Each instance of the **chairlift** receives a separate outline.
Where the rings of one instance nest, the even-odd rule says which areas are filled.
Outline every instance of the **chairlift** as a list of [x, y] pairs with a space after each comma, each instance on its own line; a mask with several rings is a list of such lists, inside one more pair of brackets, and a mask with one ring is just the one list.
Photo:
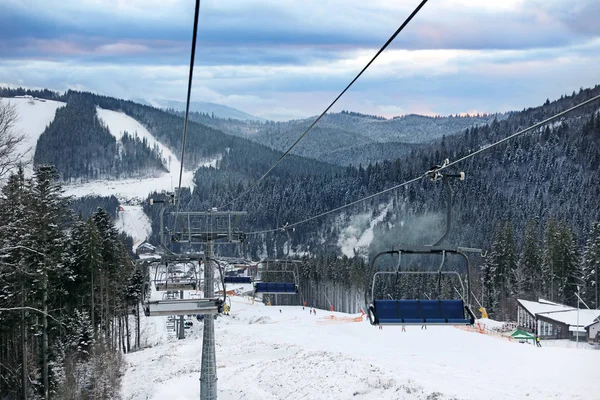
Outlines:
[[237, 267], [236, 269], [233, 265], [233, 269], [224, 272], [224, 276], [223, 280], [225, 284], [248, 284], [252, 283], [252, 277], [248, 276], [242, 276], [238, 275]]
[[144, 306], [144, 312], [147, 317], [159, 316], [182, 315], [211, 314], [218, 314], [223, 312], [223, 307], [224, 303], [222, 299], [218, 298], [213, 298], [209, 299], [184, 299], [164, 300], [148, 301]]
[[196, 266], [193, 262], [189, 261], [180, 262], [184, 265], [183, 269], [177, 267], [177, 262], [173, 265], [169, 265], [168, 260], [165, 264], [165, 271], [159, 271], [157, 267], [155, 274], [155, 287], [157, 291], [184, 290], [197, 290], [198, 282]]
[[[448, 236], [451, 226], [451, 211], [452, 193], [447, 179], [454, 176], [464, 181], [464, 173], [454, 175], [440, 173], [440, 166], [435, 166], [427, 173], [434, 181], [442, 178], [447, 191], [447, 221], [445, 234], [433, 245], [427, 246], [408, 246], [378, 253], [372, 260], [370, 273], [372, 277], [371, 284], [365, 291], [365, 301], [367, 306], [369, 322], [373, 325], [474, 325], [475, 316], [472, 310], [471, 297], [470, 270], [470, 262], [466, 252], [480, 252], [482, 250], [459, 247], [443, 246], [439, 244]], [[436, 298], [432, 298], [424, 292], [418, 299], [408, 299], [401, 295], [394, 298], [388, 293], [377, 297], [377, 282], [386, 276], [395, 278], [395, 284], [403, 277], [414, 276], [430, 276], [437, 277], [438, 287]], [[410, 271], [401, 267], [402, 254], [429, 255], [441, 255], [441, 262], [436, 270], [430, 270]], [[460, 291], [453, 286], [459, 298], [449, 298], [442, 295], [441, 284], [443, 277], [453, 277], [459, 282]], [[466, 286], [458, 271], [447, 269], [447, 255], [456, 255], [464, 260], [466, 271]], [[398, 262], [393, 271], [375, 271], [377, 259], [385, 255], [398, 256]]]
[[[145, 315], [150, 317], [155, 316], [161, 316], [209, 314], [217, 315], [223, 312], [226, 296], [224, 291], [223, 297], [217, 296], [209, 298], [196, 298], [180, 299], [174, 298], [168, 292], [176, 293], [172, 291], [174, 285], [167, 279], [165, 284], [169, 289], [162, 300], [146, 301], [144, 304], [144, 311]], [[192, 265], [195, 274], [195, 265], [189, 261], [185, 262], [187, 266]], [[193, 283], [193, 288], [196, 289], [197, 279]], [[176, 259], [174, 262], [183, 262], [185, 261]], [[155, 284], [161, 282], [159, 279]], [[168, 271], [167, 262], [165, 265]], [[189, 288], [185, 287], [180, 291]]]
[[[292, 295], [298, 293], [299, 281], [299, 272], [298, 267], [302, 262], [298, 260], [293, 260], [267, 259], [258, 263], [264, 266], [263, 270], [259, 270], [260, 278], [255, 279], [254, 288], [254, 293], [269, 294], [288, 294]], [[274, 279], [275, 276], [290, 278], [285, 280], [279, 279]]]

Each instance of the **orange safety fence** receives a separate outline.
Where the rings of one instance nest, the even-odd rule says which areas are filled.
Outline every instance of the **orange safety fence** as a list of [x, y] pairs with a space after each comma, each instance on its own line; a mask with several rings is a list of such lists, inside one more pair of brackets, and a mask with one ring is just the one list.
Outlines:
[[331, 315], [327, 316], [325, 316], [318, 319], [317, 324], [318, 325], [340, 324], [362, 322], [363, 320], [363, 315], [362, 315], [355, 317], [343, 317]]
[[500, 332], [488, 329], [486, 325], [481, 323], [477, 323], [472, 326], [454, 326], [457, 328], [466, 331], [471, 332], [475, 332], [502, 339], [505, 339], [509, 341], [513, 341], [515, 339], [510, 336], [504, 335]]

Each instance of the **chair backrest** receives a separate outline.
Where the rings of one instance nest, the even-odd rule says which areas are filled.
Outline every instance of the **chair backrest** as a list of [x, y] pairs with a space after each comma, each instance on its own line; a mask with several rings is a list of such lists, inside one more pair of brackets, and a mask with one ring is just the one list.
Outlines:
[[294, 282], [257, 282], [255, 285], [255, 291], [258, 293], [297, 293], [297, 288]]
[[235, 283], [240, 284], [251, 283], [251, 277], [243, 276], [225, 276], [224, 278], [224, 282], [227, 283]]
[[465, 312], [464, 305], [462, 300], [374, 300], [375, 313], [378, 320], [383, 323], [467, 323], [470, 317], [465, 317]]

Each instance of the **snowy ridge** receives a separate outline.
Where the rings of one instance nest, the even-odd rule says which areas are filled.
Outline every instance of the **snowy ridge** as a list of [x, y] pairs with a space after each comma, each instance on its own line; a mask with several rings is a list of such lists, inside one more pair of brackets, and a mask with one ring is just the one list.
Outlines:
[[[590, 399], [597, 397], [597, 382], [593, 368], [600, 360], [599, 352], [535, 346], [496, 339], [490, 336], [449, 327], [429, 326], [427, 331], [410, 325], [405, 333], [398, 327], [387, 326], [380, 330], [365, 322], [322, 325], [323, 317], [333, 315], [343, 318], [349, 315], [318, 310], [316, 317], [300, 307], [267, 307], [257, 301], [253, 305], [246, 297], [232, 297], [232, 316], [219, 316], [215, 326], [219, 399], [414, 399], [511, 399], [515, 398], [544, 399], [551, 398]], [[123, 379], [122, 394], [124, 399], [197, 399], [199, 394], [202, 324], [195, 321], [187, 339], [167, 341], [152, 348], [126, 355], [125, 360], [129, 366]], [[568, 367], [544, 368], [551, 365]]]
[[25, 139], [17, 148], [17, 152], [24, 155], [23, 160], [27, 165], [24, 171], [29, 177], [33, 172], [32, 163], [38, 139], [48, 125], [54, 120], [57, 108], [63, 107], [67, 103], [49, 100], [42, 100], [34, 98], [26, 98], [20, 97], [18, 98], [0, 98], [0, 101], [15, 105], [18, 116], [15, 126], [15, 133], [24, 135]]

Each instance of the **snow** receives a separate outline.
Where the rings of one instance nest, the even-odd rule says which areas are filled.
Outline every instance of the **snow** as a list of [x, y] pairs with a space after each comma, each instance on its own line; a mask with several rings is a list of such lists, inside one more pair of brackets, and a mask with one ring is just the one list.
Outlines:
[[368, 249], [374, 237], [374, 227], [382, 221], [393, 206], [391, 201], [386, 205], [379, 205], [380, 213], [376, 218], [372, 218], [372, 213], [369, 212], [352, 216], [350, 222], [340, 233], [338, 240], [338, 245], [341, 249], [342, 253], [348, 257], [354, 257], [355, 250], [358, 250], [360, 254], [364, 254], [368, 253]]
[[[65, 194], [79, 197], [90, 195], [107, 196], [114, 195], [120, 198], [144, 198], [153, 192], [173, 191], [179, 185], [179, 174], [181, 166], [180, 162], [174, 153], [167, 147], [161, 143], [142, 125], [136, 120], [121, 112], [107, 110], [97, 107], [97, 115], [108, 127], [111, 134], [118, 140], [122, 138], [124, 130], [132, 134], [137, 133], [138, 137], [147, 139], [150, 147], [157, 145], [166, 161], [166, 167], [171, 172], [163, 173], [158, 177], [144, 178], [132, 178], [117, 180], [102, 180], [65, 185]], [[193, 191], [194, 184], [193, 179], [194, 171], [184, 169], [182, 179], [182, 187], [190, 187]], [[202, 166], [215, 166], [219, 156], [205, 162]]]
[[[577, 310], [561, 311], [539, 313], [540, 316], [564, 323], [568, 325], [584, 327], [589, 325], [593, 323], [595, 319], [600, 316], [600, 310], [594, 310], [580, 309], [579, 312]], [[579, 323], [577, 322], [579, 317]]]
[[506, 322], [498, 321], [487, 318], [481, 318], [476, 320], [476, 322], [484, 326], [489, 329], [499, 329], [506, 326]]
[[[156, 144], [163, 154], [168, 172], [156, 177], [146, 178], [133, 178], [117, 180], [101, 180], [64, 185], [65, 194], [80, 197], [89, 195], [106, 196], [114, 195], [121, 199], [140, 198], [145, 198], [152, 192], [172, 191], [179, 185], [179, 173], [181, 165], [175, 153], [161, 143], [139, 122], [123, 113], [107, 110], [97, 107], [97, 115], [108, 127], [111, 134], [118, 140], [123, 136], [123, 132], [127, 131], [132, 134], [137, 133], [138, 137], [148, 139], [148, 145], [152, 147]], [[15, 105], [19, 116], [15, 129], [16, 133], [23, 133], [27, 139], [17, 148], [19, 152], [28, 152], [23, 161], [31, 161], [35, 152], [37, 141], [49, 123], [54, 119], [56, 110], [67, 103], [61, 102], [22, 97], [1, 99]], [[194, 171], [184, 169], [182, 179], [182, 186], [193, 188], [194, 184], [193, 179]], [[205, 161], [199, 166], [214, 167], [223, 155], [218, 155]], [[26, 173], [30, 176], [32, 172], [32, 162], [26, 167]]]
[[66, 103], [49, 100], [41, 101], [39, 99], [27, 98], [0, 98], [1, 101], [15, 105], [18, 116], [15, 126], [15, 133], [24, 135], [25, 139], [17, 148], [17, 152], [24, 155], [22, 159], [25, 162], [29, 162], [25, 169], [27, 176], [31, 176], [33, 171], [32, 162], [38, 139], [48, 125], [54, 120], [57, 108], [63, 107]]
[[115, 223], [116, 228], [130, 235], [134, 239], [133, 251], [135, 251], [139, 245], [147, 239], [151, 233], [151, 222], [148, 216], [144, 212], [142, 206], [121, 205]]
[[550, 302], [543, 303], [525, 300], [518, 299], [518, 301], [530, 314], [534, 315], [540, 313], [545, 313], [557, 311], [562, 311], [573, 310], [573, 307], [563, 305], [556, 303], [546, 304]]
[[98, 118], [106, 124], [111, 134], [120, 142], [125, 130], [131, 135], [137, 134], [140, 139], [146, 139], [150, 148], [157, 146], [166, 162], [165, 166], [169, 171], [179, 173], [180, 165], [178, 159], [171, 150], [156, 139], [146, 128], [133, 118], [121, 112], [117, 112], [96, 107], [97, 114]]
[[[537, 347], [451, 327], [429, 326], [426, 331], [410, 325], [405, 333], [398, 327], [387, 326], [380, 330], [365, 321], [340, 323], [357, 316], [318, 310], [316, 317], [300, 307], [268, 307], [243, 297], [232, 297], [232, 316], [220, 316], [215, 323], [219, 399], [346, 399], [354, 397], [360, 399], [496, 399], [519, 398], [538, 399], [555, 398], [588, 399], [597, 397], [598, 388], [594, 370], [590, 366], [600, 363], [600, 352], [552, 347]], [[185, 340], [167, 340], [158, 323], [154, 325], [156, 338], [146, 339], [159, 345], [124, 356], [128, 367], [123, 379], [122, 394], [124, 399], [198, 399], [203, 325], [195, 322]], [[337, 323], [328, 323], [330, 316], [338, 318]], [[551, 365], [556, 368], [542, 368]]]

